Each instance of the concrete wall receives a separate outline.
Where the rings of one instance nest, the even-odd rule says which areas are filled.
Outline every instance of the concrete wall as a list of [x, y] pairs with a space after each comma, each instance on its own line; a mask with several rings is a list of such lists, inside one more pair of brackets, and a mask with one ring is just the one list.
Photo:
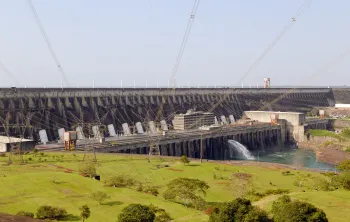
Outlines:
[[335, 103], [344, 104], [350, 104], [350, 89], [346, 88], [342, 89], [332, 89], [333, 94], [335, 102]]
[[273, 118], [272, 116], [276, 114], [278, 119], [283, 119], [287, 121], [286, 124], [289, 125], [297, 126], [299, 125], [303, 125], [305, 121], [305, 114], [303, 113], [283, 112], [263, 111], [245, 111], [244, 113], [248, 118], [261, 122], [271, 122], [271, 118]]
[[[271, 110], [305, 112], [309, 111], [316, 106], [328, 106], [332, 96], [332, 89], [319, 89], [315, 88], [307, 89], [239, 89], [225, 88], [215, 89], [211, 88], [197, 89], [156, 89], [152, 88], [144, 89], [46, 89], [21, 89], [0, 89], [0, 117], [8, 119], [8, 124], [14, 126], [9, 129], [11, 135], [15, 136], [24, 135], [38, 140], [37, 132], [41, 129], [46, 129], [50, 141], [58, 138], [58, 128], [69, 130], [75, 129], [78, 123], [94, 123], [99, 122], [103, 125], [113, 124], [117, 132], [122, 130], [121, 123], [128, 123], [131, 127], [137, 122], [142, 122], [147, 130], [147, 122], [151, 120], [157, 122], [175, 113], [185, 113], [188, 109], [196, 107], [198, 110], [207, 111], [211, 110], [218, 118], [222, 115], [226, 116], [233, 115], [238, 120], [246, 110]], [[92, 130], [85, 126], [83, 131], [86, 135]], [[5, 129], [0, 125], [0, 133], [4, 133]], [[25, 130], [19, 127], [21, 125], [26, 125]]]

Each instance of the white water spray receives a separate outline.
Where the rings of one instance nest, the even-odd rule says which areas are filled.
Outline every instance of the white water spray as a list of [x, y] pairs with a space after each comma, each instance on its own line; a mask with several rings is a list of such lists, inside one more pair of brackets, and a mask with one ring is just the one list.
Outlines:
[[243, 159], [249, 160], [253, 160], [255, 159], [254, 157], [246, 147], [240, 143], [234, 140], [228, 140], [229, 148], [229, 153], [231, 158], [233, 157], [237, 157]]

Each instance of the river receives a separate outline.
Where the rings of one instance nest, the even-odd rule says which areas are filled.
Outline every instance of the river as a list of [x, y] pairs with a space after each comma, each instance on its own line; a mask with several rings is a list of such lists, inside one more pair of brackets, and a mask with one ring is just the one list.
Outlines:
[[[335, 166], [326, 163], [318, 162], [316, 158], [316, 154], [313, 151], [309, 150], [293, 148], [285, 148], [278, 151], [268, 152], [251, 152], [254, 157], [254, 161], [267, 162], [283, 164], [296, 166], [300, 167], [304, 167], [317, 169], [330, 171], [334, 171], [336, 170]], [[248, 160], [251, 161], [253, 160]]]

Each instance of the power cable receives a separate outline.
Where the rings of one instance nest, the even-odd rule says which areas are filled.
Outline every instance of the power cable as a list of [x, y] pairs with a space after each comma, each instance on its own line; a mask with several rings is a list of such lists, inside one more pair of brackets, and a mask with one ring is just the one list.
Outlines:
[[253, 63], [240, 79], [237, 83], [238, 84], [244, 80], [247, 75], [251, 73], [253, 69], [259, 65], [260, 63], [275, 46], [283, 37], [293, 26], [297, 20], [302, 14], [310, 5], [312, 2], [312, 0], [305, 0], [305, 1], [302, 5], [298, 10], [295, 15], [282, 30], [279, 34], [274, 40], [260, 55]]
[[195, 0], [194, 2], [190, 16], [182, 41], [177, 57], [172, 73], [169, 84], [169, 88], [171, 85], [174, 89], [176, 86], [175, 77], [179, 67], [188, 39], [191, 32], [194, 21], [200, 2], [200, 0]]
[[56, 54], [53, 48], [49, 38], [46, 32], [34, 5], [32, 1], [33, 0], [27, 0], [27, 2], [30, 8], [34, 18], [38, 26], [42, 36], [43, 37], [46, 44], [52, 57], [55, 62], [63, 80], [68, 86], [69, 84], [66, 75]]
[[0, 67], [5, 73], [6, 74], [8, 75], [17, 86], [20, 84], [19, 82], [13, 73], [7, 69], [7, 68], [1, 60], [0, 62]]

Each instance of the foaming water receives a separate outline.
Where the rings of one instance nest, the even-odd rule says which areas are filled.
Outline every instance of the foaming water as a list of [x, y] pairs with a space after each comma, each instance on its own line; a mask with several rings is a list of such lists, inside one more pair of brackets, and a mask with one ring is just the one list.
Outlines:
[[229, 153], [231, 158], [235, 157], [238, 158], [246, 160], [252, 160], [256, 159], [254, 157], [246, 147], [240, 143], [234, 140], [228, 140], [229, 148], [230, 148]]

